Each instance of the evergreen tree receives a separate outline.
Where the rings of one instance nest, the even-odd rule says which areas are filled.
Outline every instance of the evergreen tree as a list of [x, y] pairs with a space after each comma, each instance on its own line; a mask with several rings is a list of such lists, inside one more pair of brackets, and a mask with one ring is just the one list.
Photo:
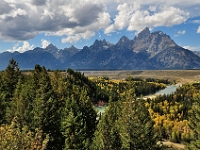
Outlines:
[[66, 99], [65, 109], [64, 107], [62, 118], [62, 133], [65, 138], [65, 148], [63, 149], [82, 149], [84, 150], [89, 149], [90, 144], [91, 144], [95, 129], [96, 129], [96, 116], [97, 118], [96, 112], [93, 107], [91, 102], [85, 89], [79, 89], [76, 85], [72, 86], [77, 88], [74, 88], [76, 94], [72, 94], [69, 98]]
[[143, 99], [136, 99], [134, 89], [130, 87], [126, 92], [125, 95], [125, 99], [121, 101], [122, 113], [119, 119], [118, 123], [120, 126], [120, 133], [122, 140], [123, 144], [122, 144], [124, 149], [135, 150], [148, 150], [155, 149], [156, 147], [156, 138], [155, 134], [153, 130], [153, 126], [154, 124], [146, 107], [145, 108], [145, 103]]
[[5, 118], [6, 106], [6, 102], [4, 98], [4, 87], [3, 83], [2, 74], [0, 74], [0, 111], [1, 109], [0, 114], [0, 123], [1, 125], [4, 121], [5, 123]]
[[93, 140], [93, 145], [92, 143], [91, 149], [102, 150], [112, 149], [113, 150], [121, 150], [122, 148], [122, 143], [119, 131], [120, 126], [117, 125], [117, 121], [119, 116], [119, 108], [117, 104], [117, 102], [112, 102], [112, 98], [110, 98], [109, 104], [101, 118], [100, 117], [99, 123], [95, 132], [95, 136]]
[[49, 141], [47, 147], [49, 149], [60, 149], [60, 146], [62, 146], [62, 136], [59, 131], [60, 131], [60, 116], [58, 113], [58, 102], [56, 98], [54, 96], [54, 92], [53, 92], [51, 83], [50, 78], [47, 71], [44, 67], [40, 67], [39, 65], [35, 65], [35, 69], [33, 72], [33, 83], [35, 91], [35, 98], [33, 102], [32, 117], [33, 115], [32, 124], [33, 129], [39, 128], [37, 129], [44, 131], [44, 133], [49, 135]]
[[187, 144], [187, 148], [190, 150], [196, 150], [200, 149], [200, 95], [199, 93], [195, 100], [192, 107], [192, 112], [189, 118], [189, 126], [190, 128], [193, 132], [193, 139]]
[[84, 123], [81, 117], [81, 113], [78, 107], [78, 105], [75, 100], [73, 96], [73, 94], [71, 98], [66, 100], [66, 107], [63, 112], [62, 125], [62, 133], [65, 138], [65, 143], [64, 148], [65, 150], [72, 149], [84, 149], [83, 140], [84, 142], [85, 136], [84, 138], [85, 128]]
[[8, 96], [7, 94], [7, 98], [11, 98], [13, 96], [14, 92], [15, 89], [18, 82], [18, 80], [21, 74], [18, 64], [14, 59], [11, 59], [4, 73], [4, 81], [5, 87], [4, 87], [7, 92]]
[[85, 138], [87, 138], [85, 142], [86, 142], [87, 147], [89, 147], [91, 145], [95, 130], [96, 130], [97, 122], [97, 114], [95, 110], [94, 109], [93, 104], [92, 104], [88, 93], [86, 88], [82, 88], [81, 91], [79, 101], [81, 108], [82, 116], [84, 123], [85, 121], [86, 129], [86, 133], [87, 137]]
[[1, 74], [0, 82], [1, 80], [0, 87], [0, 105], [1, 109], [0, 118], [0, 123], [6, 123], [6, 111], [10, 109], [10, 103], [14, 94], [15, 89], [19, 79], [21, 77], [21, 73], [19, 67], [18, 68], [18, 63], [13, 59], [11, 59], [5, 71], [4, 70]]
[[27, 100], [28, 93], [24, 92], [27, 90], [28, 90], [28, 86], [27, 86], [24, 84], [23, 84], [21, 79], [20, 78], [16, 86], [15, 93], [13, 94], [12, 101], [10, 103], [9, 107], [7, 108], [6, 117], [7, 122], [10, 123], [14, 117], [18, 117], [17, 118], [20, 125], [28, 125], [28, 122], [30, 118], [28, 118], [31, 111], [29, 108], [30, 105], [31, 107], [31, 100], [28, 98]]

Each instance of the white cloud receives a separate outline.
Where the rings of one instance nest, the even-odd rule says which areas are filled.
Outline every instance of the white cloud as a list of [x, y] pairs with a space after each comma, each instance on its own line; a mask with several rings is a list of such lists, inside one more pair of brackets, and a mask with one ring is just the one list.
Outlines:
[[19, 46], [19, 43], [15, 44], [13, 48], [6, 51], [12, 52], [16, 52], [15, 51], [22, 53], [28, 50], [33, 50], [34, 46], [35, 45], [30, 45], [29, 42], [25, 41], [24, 41], [22, 46]]
[[175, 36], [178, 36], [183, 35], [187, 32], [184, 30], [180, 31], [179, 30]]
[[[40, 33], [55, 35], [66, 36], [73, 34], [78, 34], [86, 32], [84, 31], [89, 31], [93, 32], [106, 27], [110, 24], [110, 15], [106, 10], [106, 6], [100, 2], [93, 0], [94, 1], [88, 0], [72, 0], [74, 1], [66, 0], [59, 0], [55, 1], [47, 0], [43, 2], [36, 0], [23, 0], [19, 1], [11, 0], [0, 0], [0, 7], [2, 3], [2, 8], [6, 7], [10, 9], [4, 9], [0, 10], [0, 37], [2, 40], [17, 41], [21, 41], [30, 39], [34, 37]], [[11, 20], [9, 17], [15, 18]]]
[[42, 48], [46, 48], [50, 43], [50, 42], [44, 39], [42, 39], [41, 42]]
[[183, 46], [183, 48], [193, 51], [197, 51], [200, 47], [188, 46]]
[[66, 38], [64, 38], [62, 39], [62, 43], [68, 43], [66, 42], [72, 43], [76, 42], [82, 39], [86, 40], [95, 35], [95, 33], [90, 31], [86, 31], [85, 33], [81, 33], [72, 35], [70, 35]]
[[197, 33], [200, 33], [200, 25], [197, 30]]
[[129, 5], [125, 2], [122, 6], [121, 3], [118, 7], [118, 15], [115, 16], [113, 24], [106, 28], [105, 33], [107, 34], [114, 31], [124, 29], [122, 28], [127, 28], [127, 30], [132, 31], [134, 30], [139, 31], [143, 29], [147, 26], [151, 28], [155, 27], [164, 26], [171, 26], [180, 24], [185, 22], [189, 17], [189, 12], [181, 10], [181, 9], [174, 7], [160, 7], [156, 8], [155, 6], [148, 9], [143, 9], [141, 5], [140, 5], [135, 2], [134, 5]]
[[200, 10], [200, 0], [175, 0], [171, 1], [157, 0], [103, 0], [55, 0], [57, 1], [49, 0], [22, 0], [18, 1], [14, 0], [0, 0], [0, 39], [8, 41], [26, 41], [33, 38], [39, 34], [43, 33], [48, 36], [52, 35], [68, 37], [61, 40], [65, 42], [84, 39], [84, 35], [86, 31], [92, 33], [103, 29], [106, 34], [120, 30], [126, 29], [130, 31], [134, 30], [139, 31], [147, 26], [151, 28], [162, 26], [171, 26], [183, 23], [193, 14], [199, 14]]
[[150, 6], [149, 9], [150, 11], [155, 12], [157, 9], [157, 7], [155, 6]]
[[200, 20], [193, 20], [195, 21], [191, 21], [194, 23], [200, 24]]
[[105, 29], [104, 33], [108, 35], [111, 35], [108, 33], [110, 33], [115, 31], [115, 27], [113, 23], [112, 25], [111, 25]]

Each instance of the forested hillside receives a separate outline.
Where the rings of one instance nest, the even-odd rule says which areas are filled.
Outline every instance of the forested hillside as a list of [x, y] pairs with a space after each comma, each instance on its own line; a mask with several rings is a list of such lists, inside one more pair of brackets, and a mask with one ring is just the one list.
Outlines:
[[[105, 77], [98, 77], [88, 78], [82, 73], [69, 69], [65, 72], [57, 71], [48, 72], [45, 67], [38, 65], [30, 72], [22, 72], [18, 66], [18, 63], [12, 58], [5, 70], [0, 73], [0, 149], [5, 150], [63, 150], [75, 149], [82, 150], [138, 150], [165, 149], [166, 147], [161, 144], [156, 144], [164, 139], [175, 142], [184, 143], [188, 149], [198, 149], [199, 143], [199, 134], [200, 102], [200, 83], [184, 85], [178, 88], [174, 94], [159, 96], [154, 99], [143, 99], [143, 96], [157, 91], [166, 87], [167, 84], [170, 84], [168, 80], [148, 79], [135, 78], [129, 77], [124, 80], [116, 80]], [[108, 105], [103, 114], [98, 114], [94, 107], [101, 103]]]

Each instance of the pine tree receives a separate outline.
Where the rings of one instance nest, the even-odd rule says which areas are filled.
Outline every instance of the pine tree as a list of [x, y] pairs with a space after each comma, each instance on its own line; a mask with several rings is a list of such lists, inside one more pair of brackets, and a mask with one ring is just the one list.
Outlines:
[[134, 89], [130, 87], [126, 92], [125, 95], [125, 99], [121, 101], [122, 113], [119, 119], [118, 125], [119, 123], [121, 132], [120, 133], [122, 140], [123, 144], [122, 144], [125, 149], [136, 150], [144, 150], [142, 149], [148, 150], [155, 149], [156, 145], [156, 138], [155, 134], [153, 130], [153, 126], [154, 124], [146, 107], [145, 108], [145, 103], [143, 99], [136, 99]]
[[192, 107], [192, 112], [189, 118], [189, 126], [190, 128], [193, 132], [193, 139], [187, 144], [187, 148], [190, 150], [196, 150], [200, 149], [200, 95], [199, 93], [195, 100]]
[[45, 67], [40, 67], [40, 65], [36, 65], [34, 70], [33, 73], [33, 87], [35, 90], [35, 97], [33, 101], [33, 108], [31, 113], [33, 117], [32, 121], [32, 125], [33, 129], [39, 128], [38, 129], [43, 131], [44, 133], [49, 135], [49, 141], [47, 147], [49, 149], [60, 149], [60, 146], [62, 146], [62, 136], [59, 131], [60, 131], [60, 116], [58, 112], [58, 102], [54, 95], [54, 92], [53, 92], [51, 83], [50, 78], [47, 71]]
[[82, 88], [81, 91], [79, 101], [81, 108], [82, 116], [84, 123], [85, 121], [86, 129], [86, 134], [87, 136], [85, 142], [86, 147], [89, 147], [91, 145], [93, 136], [94, 136], [94, 133], [96, 129], [97, 123], [97, 114], [95, 110], [94, 109], [93, 104], [92, 104], [88, 93], [86, 88]]
[[19, 77], [20, 79], [21, 74], [18, 64], [14, 59], [11, 59], [4, 73], [4, 78], [5, 90], [6, 90], [8, 95], [6, 96], [9, 98], [11, 98], [13, 96], [14, 92], [15, 89], [18, 82]]
[[1, 109], [0, 114], [0, 123], [1, 125], [4, 121], [5, 123], [5, 118], [6, 106], [6, 102], [4, 98], [4, 88], [2, 76], [2, 72], [0, 75], [0, 111]]
[[93, 145], [92, 143], [91, 149], [102, 150], [112, 149], [113, 150], [121, 150], [122, 148], [122, 143], [120, 135], [119, 130], [120, 127], [117, 125], [117, 121], [119, 116], [117, 102], [112, 102], [112, 97], [109, 102], [109, 104], [104, 113], [100, 119], [98, 124], [97, 129], [95, 132], [95, 136], [93, 140]]
[[31, 111], [29, 108], [31, 105], [31, 100], [29, 98], [31, 97], [26, 97], [30, 94], [25, 92], [27, 90], [29, 90], [27, 86], [23, 83], [21, 79], [19, 79], [18, 83], [17, 83], [15, 91], [13, 95], [12, 100], [10, 103], [9, 107], [7, 108], [6, 117], [7, 122], [10, 123], [14, 117], [17, 117], [20, 125], [28, 125], [29, 119], [29, 115]]
[[76, 102], [73, 96], [73, 94], [71, 98], [66, 100], [66, 106], [64, 110], [63, 109], [62, 122], [62, 133], [65, 138], [65, 142], [64, 149], [68, 150], [69, 149], [84, 149], [83, 140], [84, 142], [85, 136], [84, 138], [85, 132], [85, 128], [86, 128], [81, 116], [82, 116], [77, 103]]
[[1, 109], [0, 118], [0, 123], [6, 123], [6, 111], [10, 109], [10, 103], [14, 94], [16, 86], [20, 77], [21, 77], [21, 73], [19, 67], [18, 68], [18, 63], [13, 59], [11, 59], [6, 69], [6, 70], [1, 73], [0, 84], [0, 105]]
[[65, 138], [65, 148], [63, 149], [82, 149], [84, 150], [89, 149], [90, 144], [91, 144], [95, 129], [96, 129], [96, 116], [97, 118], [96, 112], [93, 107], [86, 90], [85, 89], [81, 89], [74, 85], [73, 86], [74, 92], [70, 97], [66, 99], [66, 102], [62, 117], [62, 133]]

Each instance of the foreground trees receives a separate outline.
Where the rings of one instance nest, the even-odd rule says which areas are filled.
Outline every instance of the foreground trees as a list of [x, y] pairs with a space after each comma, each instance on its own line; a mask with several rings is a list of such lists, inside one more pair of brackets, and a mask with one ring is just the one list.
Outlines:
[[146, 107], [145, 106], [145, 101], [141, 99], [136, 99], [134, 91], [135, 90], [131, 88], [124, 94], [126, 95], [124, 101], [122, 101], [122, 113], [120, 117], [119, 118], [119, 123], [121, 124], [121, 128], [120, 128], [123, 141], [123, 147], [128, 150], [128, 149], [133, 150], [141, 150], [145, 149], [147, 150], [154, 149], [156, 145], [157, 140], [156, 139], [156, 135], [153, 130], [153, 126], [154, 124]]
[[43, 135], [42, 131], [38, 130], [33, 131], [35, 132], [29, 130], [27, 126], [21, 127], [17, 119], [18, 118], [14, 118], [11, 123], [10, 125], [4, 125], [0, 127], [0, 149], [5, 150], [44, 150], [47, 148], [47, 144], [49, 140], [48, 134], [46, 137], [43, 137]]
[[156, 134], [154, 133], [153, 126], [154, 124], [146, 107], [145, 106], [145, 101], [141, 99], [136, 99], [134, 90], [130, 85], [124, 94], [118, 102], [110, 102], [106, 111], [99, 123], [97, 131], [96, 131], [93, 145], [93, 149], [114, 149], [118, 150], [122, 149], [127, 150], [141, 150], [145, 149], [148, 150], [155, 149], [159, 149], [156, 143], [157, 143]]
[[96, 129], [97, 120], [96, 122], [97, 115], [96, 112], [93, 108], [92, 104], [88, 96], [87, 91], [86, 89], [81, 89], [81, 91], [76, 91], [75, 89], [77, 88], [74, 88], [74, 93], [79, 92], [79, 94], [75, 96], [76, 95], [72, 94], [71, 97], [67, 98], [64, 110], [62, 112], [62, 117], [61, 130], [62, 134], [65, 138], [65, 144], [64, 146], [66, 150], [71, 149], [85, 149], [85, 150], [89, 149], [90, 144], [91, 145], [94, 132]]
[[109, 104], [103, 116], [100, 116], [98, 126], [97, 125], [97, 129], [95, 132], [95, 136], [92, 144], [91, 149], [101, 150], [105, 150], [109, 149], [118, 150], [122, 149], [122, 142], [119, 130], [120, 126], [118, 125], [118, 121], [120, 112], [120, 108], [118, 106], [117, 102], [113, 102], [111, 97], [109, 103]]
[[[97, 120], [96, 122], [97, 115], [92, 103], [90, 95], [93, 95], [89, 88], [87, 78], [82, 75], [71, 70], [69, 70], [69, 74], [64, 76], [60, 73], [56, 72], [51, 75], [47, 72], [46, 68], [39, 65], [36, 65], [33, 71], [27, 75], [20, 74], [16, 61], [12, 60], [5, 71], [0, 74], [0, 96], [0, 127], [2, 131], [1, 137], [4, 137], [8, 142], [4, 140], [2, 142], [3, 149], [16, 149], [12, 147], [17, 147], [17, 149], [31, 149], [31, 145], [35, 142], [30, 138], [37, 138], [33, 136], [39, 136], [41, 141], [47, 141], [42, 149], [41, 145], [39, 149], [56, 150], [74, 148], [70, 145], [76, 145], [76, 148], [81, 149], [88, 149], [89, 145], [91, 144], [94, 132], [96, 130]], [[30, 142], [28, 148], [23, 147], [21, 144], [26, 145], [22, 142]], [[9, 142], [8, 138], [11, 138], [17, 142], [11, 141]], [[76, 134], [74, 143], [71, 139]], [[9, 147], [10, 143], [13, 143], [11, 147]], [[79, 134], [75, 133], [80, 130]], [[29, 135], [25, 136], [26, 132]], [[15, 120], [13, 124], [13, 119]]]
[[[65, 72], [53, 71], [55, 72], [47, 72], [46, 68], [36, 65], [33, 71], [24, 73], [20, 71], [17, 63], [12, 59], [10, 63], [5, 71], [0, 72], [0, 149], [38, 149], [59, 150], [63, 149], [104, 150], [122, 150], [163, 149], [157, 144], [158, 138], [170, 140], [176, 142], [189, 142], [188, 149], [199, 149], [199, 121], [200, 116], [199, 107], [199, 97], [200, 84], [180, 86], [174, 94], [159, 96], [152, 100], [150, 99], [144, 100], [141, 95], [143, 91], [148, 94], [157, 90], [165, 87], [163, 80], [155, 83], [153, 79], [143, 80], [144, 79], [118, 80], [110, 80], [107, 78], [97, 78], [89, 79], [82, 73], [69, 69]], [[108, 105], [103, 115], [96, 112], [93, 106], [99, 102]]]

